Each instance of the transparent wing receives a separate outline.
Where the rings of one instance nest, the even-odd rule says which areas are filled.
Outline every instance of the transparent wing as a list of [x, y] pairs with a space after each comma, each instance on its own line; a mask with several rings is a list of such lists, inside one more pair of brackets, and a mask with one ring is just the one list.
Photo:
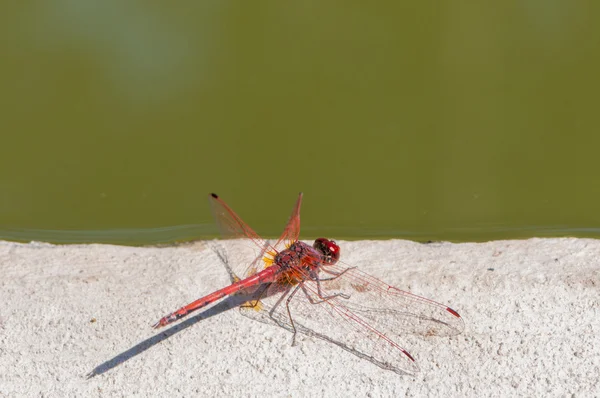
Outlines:
[[460, 315], [446, 306], [395, 288], [355, 268], [348, 268], [342, 265], [337, 265], [326, 269], [340, 276], [336, 277], [321, 272], [319, 283], [304, 274], [305, 281], [299, 285], [276, 283], [267, 286], [264, 292], [256, 291], [261, 297], [261, 302], [256, 307], [246, 306], [242, 312], [246, 315], [264, 322], [273, 323], [292, 331], [292, 327], [286, 304], [289, 298], [289, 309], [298, 332], [317, 337], [335, 344], [346, 350], [383, 368], [402, 374], [413, 374], [418, 371], [418, 366], [409, 352], [397, 342], [404, 334], [415, 334], [423, 336], [446, 336], [458, 334], [464, 329], [464, 323]]
[[250, 239], [260, 250], [267, 242], [263, 239], [238, 216], [217, 194], [211, 193], [209, 196], [209, 202], [214, 218], [222, 236], [226, 239]]
[[274, 247], [279, 250], [284, 247], [288, 247], [294, 242], [298, 240], [300, 232], [300, 210], [302, 202], [303, 194], [304, 193], [300, 192], [292, 213], [281, 236], [280, 237]]
[[423, 297], [404, 291], [388, 284], [356, 268], [348, 268], [346, 264], [339, 262], [334, 266], [326, 268], [338, 274], [344, 272], [340, 277], [321, 283], [321, 286], [330, 291], [342, 291], [351, 297], [342, 302], [345, 306], [366, 319], [381, 330], [388, 330], [392, 333], [401, 331], [406, 333], [424, 336], [450, 336], [460, 334], [464, 329], [464, 321], [457, 312], [445, 305]]
[[300, 193], [294, 209], [282, 234], [274, 245], [262, 238], [251, 228], [217, 195], [213, 193], [209, 195], [210, 206], [217, 225], [223, 238], [228, 239], [240, 239], [243, 247], [249, 247], [253, 250], [252, 257], [254, 260], [249, 265], [247, 261], [241, 260], [244, 258], [248, 259], [240, 248], [239, 255], [230, 259], [230, 267], [234, 277], [238, 279], [242, 279], [251, 275], [270, 265], [273, 258], [284, 246], [298, 239], [300, 228], [300, 209], [302, 198], [302, 193]]

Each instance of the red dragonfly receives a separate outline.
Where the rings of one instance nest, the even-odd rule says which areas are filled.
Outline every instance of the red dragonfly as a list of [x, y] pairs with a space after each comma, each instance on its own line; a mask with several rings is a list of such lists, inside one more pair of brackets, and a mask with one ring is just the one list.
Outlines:
[[[225, 238], [236, 238], [251, 242], [258, 251], [258, 255], [243, 274], [233, 269], [234, 283], [197, 300], [160, 319], [153, 327], [158, 328], [169, 324], [197, 310], [228, 296], [244, 293], [253, 298], [241, 306], [245, 314], [263, 321], [276, 324], [293, 332], [292, 346], [298, 332], [324, 339], [383, 368], [402, 374], [414, 374], [419, 369], [412, 355], [392, 339], [402, 333], [417, 334], [423, 336], [449, 336], [461, 333], [464, 327], [463, 320], [456, 311], [444, 305], [393, 287], [353, 267], [349, 267], [340, 261], [340, 247], [333, 240], [318, 238], [311, 246], [299, 240], [302, 192], [299, 196], [291, 216], [281, 237], [273, 245], [259, 237], [223, 200], [213, 193], [208, 197], [218, 225]], [[236, 275], [244, 275], [245, 279], [239, 279]]]

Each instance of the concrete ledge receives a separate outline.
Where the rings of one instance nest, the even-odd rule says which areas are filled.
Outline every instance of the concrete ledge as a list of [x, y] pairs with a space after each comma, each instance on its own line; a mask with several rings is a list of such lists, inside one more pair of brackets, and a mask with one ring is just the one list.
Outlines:
[[173, 247], [127, 247], [104, 245], [78, 245], [58, 246], [40, 243], [20, 244], [0, 241], [0, 396], [236, 396], [458, 396], [587, 396], [600, 395], [600, 240], [563, 238], [462, 244], [440, 243], [422, 244], [401, 240], [340, 242], [343, 260], [401, 289], [441, 302], [457, 310], [465, 320], [465, 332], [455, 337], [408, 336], [400, 342], [417, 361], [421, 370], [416, 376], [402, 376], [380, 368], [333, 345], [313, 337], [299, 336], [298, 346], [290, 346], [290, 332], [249, 319], [232, 310], [210, 308], [159, 331], [149, 327], [162, 316], [199, 297], [229, 284], [229, 278], [216, 246], [227, 249], [229, 242], [204, 241]]

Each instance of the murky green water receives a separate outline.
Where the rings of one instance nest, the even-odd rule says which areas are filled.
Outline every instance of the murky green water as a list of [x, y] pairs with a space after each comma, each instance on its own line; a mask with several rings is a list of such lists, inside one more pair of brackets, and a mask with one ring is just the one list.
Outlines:
[[347, 238], [400, 237], [414, 239], [484, 240], [498, 238], [557, 235], [600, 236], [598, 148], [600, 144], [600, 50], [599, 5], [588, 1], [527, 1], [487, 5], [449, 3], [442, 8], [425, 3], [386, 4], [307, 2], [187, 2], [158, 6], [142, 2], [61, 0], [11, 3], [0, 14], [0, 132], [0, 239], [152, 243], [216, 235], [205, 196], [216, 191], [258, 232], [274, 237], [283, 227], [299, 191], [304, 191], [303, 228], [305, 236], [325, 235]]

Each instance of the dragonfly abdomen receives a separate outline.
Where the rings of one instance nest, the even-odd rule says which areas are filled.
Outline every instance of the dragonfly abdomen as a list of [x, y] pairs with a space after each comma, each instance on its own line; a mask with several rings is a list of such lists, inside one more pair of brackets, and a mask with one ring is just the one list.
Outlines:
[[162, 319], [153, 326], [156, 328], [161, 327], [180, 319], [192, 312], [202, 308], [219, 300], [225, 297], [236, 293], [244, 289], [260, 285], [264, 283], [273, 282], [276, 278], [280, 266], [274, 265], [258, 273], [221, 289], [199, 299], [162, 318]]

